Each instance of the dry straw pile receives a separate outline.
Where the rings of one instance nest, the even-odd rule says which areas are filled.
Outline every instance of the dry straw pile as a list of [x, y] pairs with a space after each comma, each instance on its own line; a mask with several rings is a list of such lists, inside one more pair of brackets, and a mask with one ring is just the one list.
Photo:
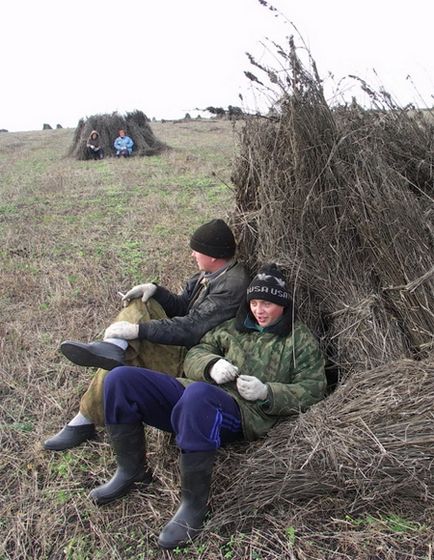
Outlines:
[[[241, 152], [233, 177], [237, 190], [237, 217], [242, 243], [241, 253], [253, 269], [262, 261], [274, 258], [285, 266], [301, 315], [318, 333], [324, 333], [324, 342], [330, 346], [343, 369], [368, 369], [402, 357], [425, 357], [433, 347], [434, 328], [433, 297], [434, 276], [433, 171], [434, 124], [421, 113], [390, 106], [367, 111], [355, 104], [332, 111], [324, 99], [320, 79], [301, 66], [293, 45], [286, 59], [290, 69], [284, 78], [272, 77], [282, 88], [278, 117], [247, 121], [241, 140]], [[314, 324], [321, 315], [321, 325]]]
[[[281, 424], [269, 437], [237, 455], [237, 470], [231, 461], [222, 465], [219, 475], [226, 487], [214, 504], [212, 527], [269, 527], [272, 534], [282, 534], [277, 528], [294, 524], [308, 533], [304, 542], [294, 543], [297, 558], [330, 557], [332, 548], [353, 557], [401, 557], [383, 534], [376, 539], [383, 553], [371, 550], [351, 556], [352, 540], [345, 531], [331, 537], [334, 516], [399, 511], [408, 518], [434, 519], [434, 326], [433, 121], [423, 113], [397, 107], [386, 93], [377, 94], [361, 83], [373, 102], [374, 110], [365, 110], [354, 101], [351, 105], [333, 109], [328, 106], [313, 61], [310, 71], [301, 63], [291, 39], [289, 54], [279, 49], [282, 70], [278, 73], [251, 60], [279, 91], [279, 103], [270, 117], [247, 119], [240, 140], [240, 154], [232, 177], [237, 189], [235, 218], [241, 243], [241, 255], [253, 271], [263, 261], [276, 260], [284, 266], [301, 318], [317, 333], [335, 371], [339, 371], [341, 382], [334, 393], [296, 421]], [[419, 545], [423, 551], [432, 537], [420, 535], [397, 548], [416, 558]], [[323, 530], [313, 538], [308, 526], [316, 516]], [[260, 529], [270, 551], [275, 547], [271, 542]], [[263, 84], [255, 75], [249, 72], [250, 79]]]
[[118, 135], [119, 129], [124, 129], [134, 142], [133, 155], [148, 156], [157, 155], [169, 148], [166, 144], [157, 139], [150, 125], [150, 119], [141, 111], [137, 110], [133, 112], [127, 112], [124, 116], [116, 112], [109, 114], [94, 115], [85, 119], [80, 120], [75, 130], [72, 144], [69, 150], [69, 155], [79, 160], [84, 160], [88, 159], [86, 144], [90, 134], [94, 130], [98, 131], [104, 151], [106, 157], [114, 156], [114, 151], [113, 144]]

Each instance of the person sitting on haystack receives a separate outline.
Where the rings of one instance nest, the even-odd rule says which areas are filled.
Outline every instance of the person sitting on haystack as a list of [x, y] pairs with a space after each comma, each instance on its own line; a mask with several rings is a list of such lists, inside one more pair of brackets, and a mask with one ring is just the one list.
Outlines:
[[134, 146], [134, 142], [130, 137], [126, 135], [125, 129], [119, 129], [118, 133], [118, 137], [114, 140], [114, 147], [116, 151], [116, 157], [129, 157], [131, 154]]
[[61, 352], [74, 363], [82, 366], [99, 368], [86, 392], [81, 399], [79, 413], [58, 433], [44, 442], [45, 449], [57, 451], [75, 447], [88, 440], [96, 437], [95, 425], [104, 426], [103, 395], [103, 382], [108, 370], [123, 364], [136, 365], [168, 373], [174, 376], [181, 374], [186, 349], [198, 343], [203, 335], [214, 327], [235, 315], [249, 281], [249, 277], [243, 265], [235, 260], [236, 244], [234, 236], [228, 225], [222, 219], [215, 219], [200, 226], [191, 236], [190, 246], [199, 271], [188, 280], [182, 293], [178, 295], [155, 283], [147, 283], [136, 286], [126, 293], [123, 300], [126, 305], [113, 324], [106, 329], [103, 341], [92, 342], [87, 344], [75, 341], [66, 341], [61, 344]]
[[87, 154], [90, 159], [98, 160], [104, 158], [104, 151], [101, 145], [100, 135], [96, 130], [92, 130], [88, 138], [86, 145], [87, 150]]
[[295, 415], [321, 400], [325, 396], [326, 382], [324, 360], [315, 337], [303, 323], [295, 319], [292, 301], [281, 270], [274, 264], [264, 265], [251, 282], [236, 316], [210, 331], [187, 353], [184, 364], [184, 377], [180, 378], [142, 368], [120, 367], [113, 369], [105, 378], [104, 393], [105, 423], [117, 461], [117, 470], [109, 482], [91, 491], [90, 496], [98, 505], [108, 503], [126, 494], [136, 482], [151, 483], [151, 474], [146, 462], [144, 424], [175, 434], [176, 443], [180, 450], [181, 502], [177, 512], [160, 533], [159, 544], [162, 548], [172, 549], [187, 543], [200, 532], [206, 512], [213, 467], [218, 447], [236, 440], [254, 440], [263, 436], [281, 420]]

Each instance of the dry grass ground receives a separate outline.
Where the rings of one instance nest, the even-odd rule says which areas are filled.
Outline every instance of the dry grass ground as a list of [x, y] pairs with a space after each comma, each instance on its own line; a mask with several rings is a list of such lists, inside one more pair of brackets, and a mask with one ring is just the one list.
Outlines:
[[[0, 559], [59, 558], [151, 558], [155, 543], [155, 535], [164, 520], [158, 510], [166, 489], [158, 485], [148, 494], [129, 500], [110, 510], [97, 510], [86, 500], [87, 491], [110, 472], [112, 458], [105, 440], [65, 454], [44, 453], [39, 442], [59, 429], [74, 413], [92, 371], [69, 364], [58, 352], [59, 343], [65, 338], [94, 339], [119, 309], [117, 290], [125, 291], [140, 280], [155, 279], [176, 290], [195, 269], [188, 248], [189, 234], [201, 223], [216, 216], [225, 218], [232, 205], [232, 192], [224, 183], [229, 181], [234, 147], [231, 125], [226, 122], [154, 123], [156, 136], [174, 148], [157, 157], [81, 162], [65, 157], [73, 136], [73, 130], [9, 133], [0, 135], [0, 231], [1, 237], [0, 404], [1, 440]], [[142, 504], [149, 501], [150, 509]]]
[[[92, 372], [69, 364], [58, 352], [59, 343], [65, 338], [92, 339], [100, 334], [119, 308], [118, 290], [124, 291], [139, 280], [155, 279], [176, 290], [194, 269], [187, 243], [189, 233], [203, 221], [215, 216], [227, 217], [234, 207], [234, 194], [228, 186], [235, 146], [231, 125], [226, 122], [152, 123], [157, 138], [175, 148], [157, 157], [81, 162], [63, 157], [73, 138], [73, 130], [62, 130], [0, 135], [0, 165], [1, 301], [0, 432], [2, 452], [0, 456], [0, 560], [36, 559], [73, 560], [213, 559], [376, 560], [431, 559], [434, 548], [432, 525], [434, 518], [432, 490], [429, 486], [424, 497], [419, 486], [402, 500], [391, 497], [383, 511], [371, 498], [376, 469], [369, 470], [370, 456], [376, 458], [377, 440], [373, 437], [366, 446], [362, 420], [372, 422], [388, 412], [391, 398], [397, 410], [388, 423], [385, 438], [391, 445], [379, 459], [403, 465], [402, 485], [408, 489], [412, 474], [393, 437], [395, 425], [414, 410], [398, 399], [393, 383], [383, 405], [360, 415], [371, 380], [386, 374], [381, 368], [368, 376], [354, 377], [345, 393], [337, 393], [288, 429], [283, 425], [262, 445], [239, 446], [220, 454], [215, 473], [212, 512], [206, 531], [192, 546], [169, 553], [160, 551], [155, 543], [159, 531], [177, 504], [178, 476], [175, 451], [165, 435], [150, 431], [150, 461], [155, 470], [155, 482], [106, 507], [96, 508], [87, 497], [89, 490], [112, 474], [115, 462], [103, 431], [99, 440], [65, 453], [46, 453], [40, 442], [60, 428], [77, 410], [79, 400]], [[406, 371], [420, 383], [424, 410], [429, 409], [433, 365], [414, 362], [405, 369], [394, 367], [404, 386]], [[339, 407], [343, 407], [359, 437], [363, 460], [347, 444], [346, 424], [340, 423]], [[257, 502], [258, 491], [265, 495], [267, 481], [275, 476], [283, 478], [281, 495], [268, 495], [266, 504]], [[322, 443], [304, 457], [312, 430]], [[325, 464], [326, 477], [317, 479], [313, 460]], [[330, 457], [343, 468], [336, 480]], [[287, 455], [279, 455], [283, 437], [287, 438]], [[311, 476], [307, 483], [290, 471], [304, 470], [303, 476]], [[423, 442], [416, 441], [411, 449], [416, 453]], [[348, 504], [355, 504], [359, 495], [359, 508], [349, 509]], [[385, 491], [395, 485], [392, 475]], [[353, 494], [351, 500], [346, 499], [346, 489]], [[351, 466], [353, 478], [344, 473]]]

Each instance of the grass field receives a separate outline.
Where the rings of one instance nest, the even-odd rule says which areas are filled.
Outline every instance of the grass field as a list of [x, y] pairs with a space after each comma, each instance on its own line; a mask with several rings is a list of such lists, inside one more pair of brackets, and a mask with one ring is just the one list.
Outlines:
[[[349, 511], [342, 515], [343, 496], [325, 496], [298, 504], [280, 502], [280, 510], [271, 512], [267, 523], [243, 533], [238, 527], [223, 534], [213, 531], [211, 516], [206, 532], [191, 546], [168, 553], [157, 548], [157, 536], [178, 503], [177, 455], [166, 434], [149, 432], [149, 460], [154, 469], [155, 482], [108, 506], [97, 508], [88, 498], [89, 491], [110, 477], [116, 464], [103, 430], [98, 440], [64, 453], [44, 452], [40, 442], [57, 432], [77, 411], [80, 398], [93, 372], [70, 364], [58, 351], [60, 342], [68, 337], [85, 341], [99, 337], [121, 306], [117, 290], [124, 292], [139, 281], [156, 280], [176, 291], [195, 269], [188, 246], [189, 235], [198, 225], [214, 217], [229, 218], [235, 202], [230, 180], [233, 159], [237, 149], [237, 132], [228, 121], [203, 121], [151, 123], [156, 136], [173, 148], [156, 157], [81, 162], [65, 157], [74, 135], [71, 129], [0, 134], [0, 310], [0, 445], [0, 560], [146, 560], [151, 559], [316, 560], [431, 560], [434, 549], [432, 495], [424, 502], [408, 496], [403, 507], [398, 500], [393, 511], [378, 511], [374, 502], [370, 510]], [[222, 494], [232, 486], [234, 466], [251, 464], [237, 448], [230, 457], [221, 452], [214, 475]], [[222, 497], [213, 493], [212, 507]]]
[[[66, 338], [89, 340], [99, 335], [119, 308], [118, 290], [124, 291], [141, 280], [156, 280], [177, 291], [195, 268], [188, 247], [189, 235], [197, 226], [213, 217], [227, 217], [232, 208], [232, 191], [228, 186], [235, 144], [232, 126], [229, 122], [195, 121], [183, 123], [154, 123], [153, 129], [157, 137], [174, 148], [157, 157], [81, 162], [64, 157], [72, 141], [73, 130], [61, 130], [0, 134], [0, 213], [1, 255], [0, 388], [1, 456], [0, 559], [63, 558], [79, 560], [98, 558], [152, 558], [154, 553], [156, 532], [165, 520], [156, 512], [155, 521], [141, 515], [142, 496], [105, 511], [98, 511], [86, 498], [89, 489], [105, 479], [112, 468], [112, 456], [105, 440], [62, 454], [45, 453], [39, 443], [60, 428], [77, 410], [79, 398], [88, 382], [91, 371], [68, 364], [58, 351], [59, 343]], [[153, 508], [158, 509], [160, 487], [153, 490]]]

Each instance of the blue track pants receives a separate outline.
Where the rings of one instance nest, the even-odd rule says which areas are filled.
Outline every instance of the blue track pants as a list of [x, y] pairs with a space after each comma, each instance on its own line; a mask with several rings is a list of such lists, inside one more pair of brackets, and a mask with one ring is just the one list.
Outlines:
[[235, 400], [221, 388], [206, 382], [194, 382], [186, 387], [169, 375], [138, 367], [122, 366], [113, 369], [107, 375], [104, 382], [104, 404], [106, 424], [134, 424], [140, 422], [175, 434], [178, 447], [185, 452], [199, 452], [215, 450], [224, 444], [233, 441], [243, 439], [240, 410]]

